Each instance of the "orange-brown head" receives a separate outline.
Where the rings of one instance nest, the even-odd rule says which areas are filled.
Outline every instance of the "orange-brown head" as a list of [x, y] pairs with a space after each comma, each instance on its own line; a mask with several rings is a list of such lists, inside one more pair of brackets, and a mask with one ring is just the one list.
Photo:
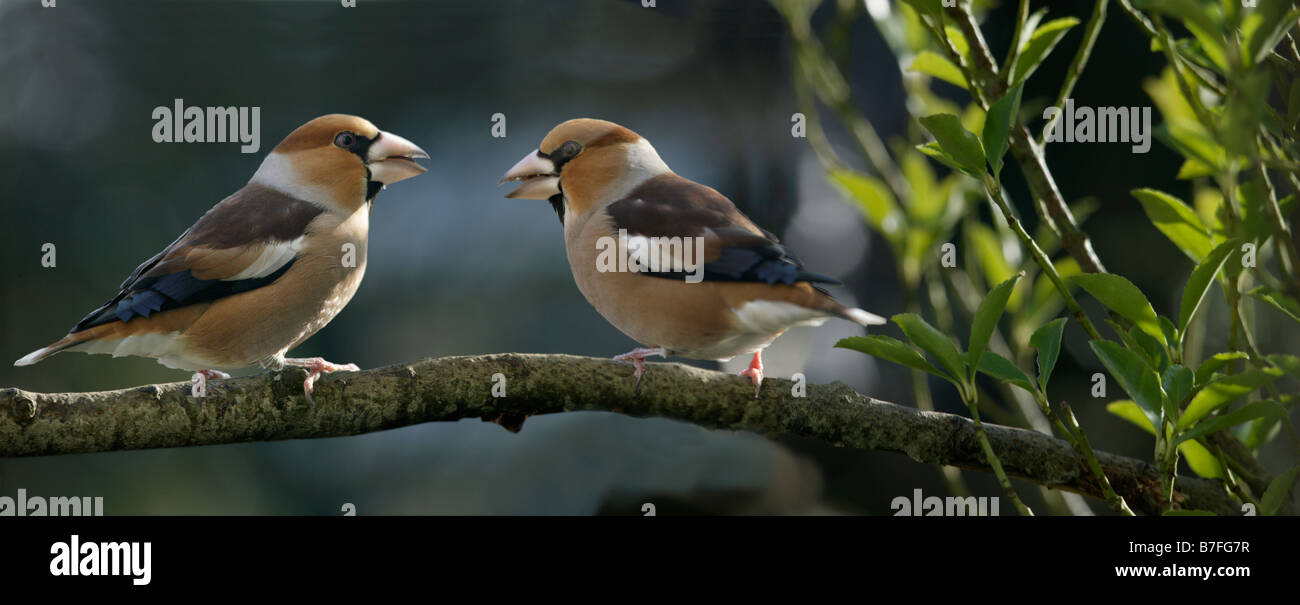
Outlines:
[[367, 120], [356, 116], [340, 114], [329, 114], [312, 120], [294, 130], [267, 156], [252, 180], [296, 197], [347, 213], [353, 212], [372, 199], [385, 186], [423, 173], [427, 170], [416, 163], [415, 159], [429, 157], [423, 150], [405, 138], [380, 130]]
[[650, 178], [671, 172], [648, 141], [629, 129], [614, 123], [598, 119], [580, 118], [561, 123], [548, 133], [537, 149], [525, 156], [503, 176], [501, 182], [520, 181], [520, 185], [507, 194], [508, 198], [541, 199], [550, 201], [564, 222], [567, 212], [575, 216], [582, 216], [622, 197]]

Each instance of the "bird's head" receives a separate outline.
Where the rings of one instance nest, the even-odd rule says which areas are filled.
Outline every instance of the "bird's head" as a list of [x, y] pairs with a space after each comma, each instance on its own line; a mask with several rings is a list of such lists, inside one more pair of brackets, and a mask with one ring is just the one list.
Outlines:
[[520, 185], [507, 194], [508, 198], [536, 199], [549, 200], [563, 223], [566, 210], [579, 216], [623, 197], [646, 180], [670, 171], [649, 142], [634, 132], [617, 124], [602, 120], [583, 118], [563, 122], [549, 132], [536, 150], [527, 155], [506, 172], [500, 182], [519, 181]]
[[426, 172], [415, 160], [429, 157], [423, 150], [405, 138], [380, 130], [370, 122], [360, 117], [340, 114], [330, 114], [313, 119], [290, 133], [265, 159], [252, 180], [302, 199], [351, 213], [372, 200], [383, 187]]

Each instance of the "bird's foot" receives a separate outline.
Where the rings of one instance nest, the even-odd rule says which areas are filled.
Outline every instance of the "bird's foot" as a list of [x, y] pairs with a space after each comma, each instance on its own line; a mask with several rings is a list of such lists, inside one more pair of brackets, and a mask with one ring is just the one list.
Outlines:
[[231, 375], [222, 371], [214, 370], [199, 370], [194, 373], [192, 377], [191, 392], [193, 397], [198, 398], [202, 398], [206, 396], [207, 381], [210, 379], [230, 379]]
[[639, 387], [642, 377], [645, 373], [644, 362], [645, 358], [656, 355], [667, 357], [666, 350], [662, 347], [656, 347], [654, 348], [637, 348], [627, 353], [614, 356], [613, 360], [633, 360], [636, 369], [635, 374], [634, 393], [639, 391]]
[[740, 371], [738, 374], [742, 376], [746, 376], [750, 378], [755, 387], [755, 397], [756, 399], [759, 395], [763, 378], [763, 367], [761, 359], [761, 351], [755, 353], [750, 365], [747, 369]]
[[304, 368], [308, 370], [308, 375], [303, 384], [305, 396], [310, 405], [314, 406], [312, 395], [315, 381], [323, 374], [339, 371], [361, 371], [357, 364], [336, 364], [319, 357], [313, 358], [302, 358], [298, 359], [290, 358], [284, 360], [285, 365]]

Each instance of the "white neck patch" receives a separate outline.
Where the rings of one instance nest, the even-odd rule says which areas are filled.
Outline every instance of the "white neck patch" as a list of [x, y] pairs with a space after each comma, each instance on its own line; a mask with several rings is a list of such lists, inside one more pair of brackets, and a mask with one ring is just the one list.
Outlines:
[[642, 138], [629, 146], [626, 152], [626, 170], [623, 178], [612, 184], [608, 190], [603, 192], [600, 197], [605, 200], [614, 201], [626, 198], [634, 190], [648, 180], [661, 175], [672, 172], [653, 147], [646, 139]]
[[341, 208], [332, 191], [327, 188], [312, 184], [299, 177], [292, 160], [283, 153], [273, 152], [267, 155], [249, 182], [262, 185], [298, 199], [337, 209]]

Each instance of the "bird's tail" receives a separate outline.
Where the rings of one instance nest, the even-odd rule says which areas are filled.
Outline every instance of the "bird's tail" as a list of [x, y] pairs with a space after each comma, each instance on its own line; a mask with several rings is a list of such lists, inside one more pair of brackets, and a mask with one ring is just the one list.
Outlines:
[[800, 284], [801, 288], [795, 288], [800, 293], [799, 300], [793, 302], [812, 309], [818, 309], [825, 313], [856, 323], [863, 326], [882, 325], [888, 322], [882, 317], [859, 308], [849, 307], [835, 300], [827, 290], [811, 284]]
[[784, 300], [814, 311], [820, 314], [823, 319], [828, 316], [838, 317], [865, 326], [886, 324], [886, 319], [859, 308], [849, 307], [835, 300], [828, 291], [806, 282], [802, 282], [786, 290], [781, 291]]
[[845, 306], [838, 310], [837, 315], [848, 320], [859, 324], [863, 326], [882, 325], [886, 323], [886, 319], [859, 308], [851, 308]]
[[28, 366], [33, 365], [53, 355], [62, 351], [90, 341], [98, 339], [114, 331], [113, 324], [106, 324], [88, 329], [71, 333], [64, 337], [44, 347], [30, 353], [14, 362], [14, 366]]

